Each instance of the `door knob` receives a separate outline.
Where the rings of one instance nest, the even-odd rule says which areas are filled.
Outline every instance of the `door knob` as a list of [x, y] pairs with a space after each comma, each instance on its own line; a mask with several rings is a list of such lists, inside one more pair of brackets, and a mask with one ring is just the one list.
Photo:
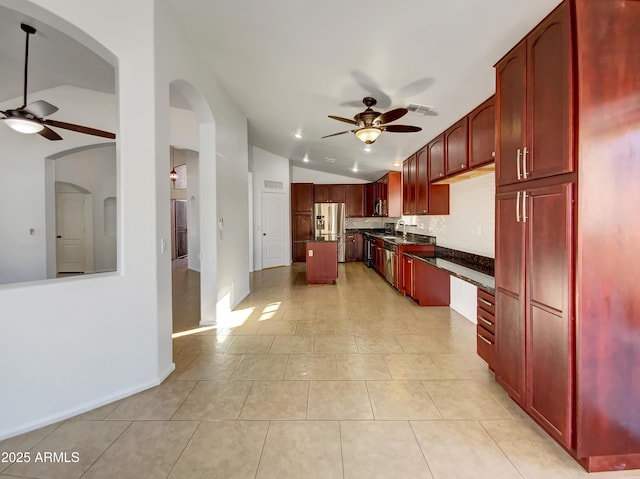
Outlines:
[[60, 239], [63, 237], [61, 235], [57, 235], [56, 238]]
[[266, 233], [263, 233], [263, 236], [266, 236]]

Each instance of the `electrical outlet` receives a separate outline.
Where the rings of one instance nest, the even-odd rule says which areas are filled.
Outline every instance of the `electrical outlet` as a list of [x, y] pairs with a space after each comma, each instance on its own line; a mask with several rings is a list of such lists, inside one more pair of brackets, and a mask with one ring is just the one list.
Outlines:
[[311, 257], [313, 257], [313, 250], [309, 250], [308, 252], [308, 256]]

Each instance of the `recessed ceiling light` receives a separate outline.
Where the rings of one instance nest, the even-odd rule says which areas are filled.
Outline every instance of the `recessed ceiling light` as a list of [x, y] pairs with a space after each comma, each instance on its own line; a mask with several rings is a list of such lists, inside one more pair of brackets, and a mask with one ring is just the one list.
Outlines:
[[308, 155], [305, 155], [303, 159], [303, 162], [309, 162], [309, 160]]
[[294, 136], [296, 137], [294, 138], [301, 139], [302, 137], [302, 135], [300, 131], [299, 131], [297, 132], [296, 132]]
[[370, 146], [366, 146], [365, 148], [364, 146], [364, 151], [367, 152], [371, 152], [371, 150], [372, 150]]
[[395, 167], [401, 166], [401, 162], [399, 160], [395, 160], [393, 163], [393, 166], [397, 166]]
[[358, 172], [358, 170], [357, 166], [354, 166], [352, 169], [353, 172]]

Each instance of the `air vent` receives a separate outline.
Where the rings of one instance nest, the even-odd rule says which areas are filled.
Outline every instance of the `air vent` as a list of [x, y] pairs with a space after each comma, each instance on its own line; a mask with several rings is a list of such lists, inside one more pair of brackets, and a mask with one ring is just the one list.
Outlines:
[[264, 186], [265, 188], [274, 189], [283, 189], [283, 182], [277, 181], [268, 180], [264, 180]]
[[332, 163], [330, 164], [336, 163], [337, 160], [332, 158], [326, 157], [323, 159], [328, 163]]
[[436, 114], [433, 106], [414, 104], [410, 104], [407, 106], [407, 110], [417, 115], [422, 116], [433, 116]]

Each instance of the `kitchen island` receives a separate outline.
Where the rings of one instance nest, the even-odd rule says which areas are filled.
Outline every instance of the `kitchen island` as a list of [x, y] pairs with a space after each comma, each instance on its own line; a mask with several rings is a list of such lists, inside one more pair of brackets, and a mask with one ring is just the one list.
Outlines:
[[323, 240], [321, 241], [310, 241], [306, 242], [306, 278], [307, 284], [335, 284], [338, 277], [338, 240]]

